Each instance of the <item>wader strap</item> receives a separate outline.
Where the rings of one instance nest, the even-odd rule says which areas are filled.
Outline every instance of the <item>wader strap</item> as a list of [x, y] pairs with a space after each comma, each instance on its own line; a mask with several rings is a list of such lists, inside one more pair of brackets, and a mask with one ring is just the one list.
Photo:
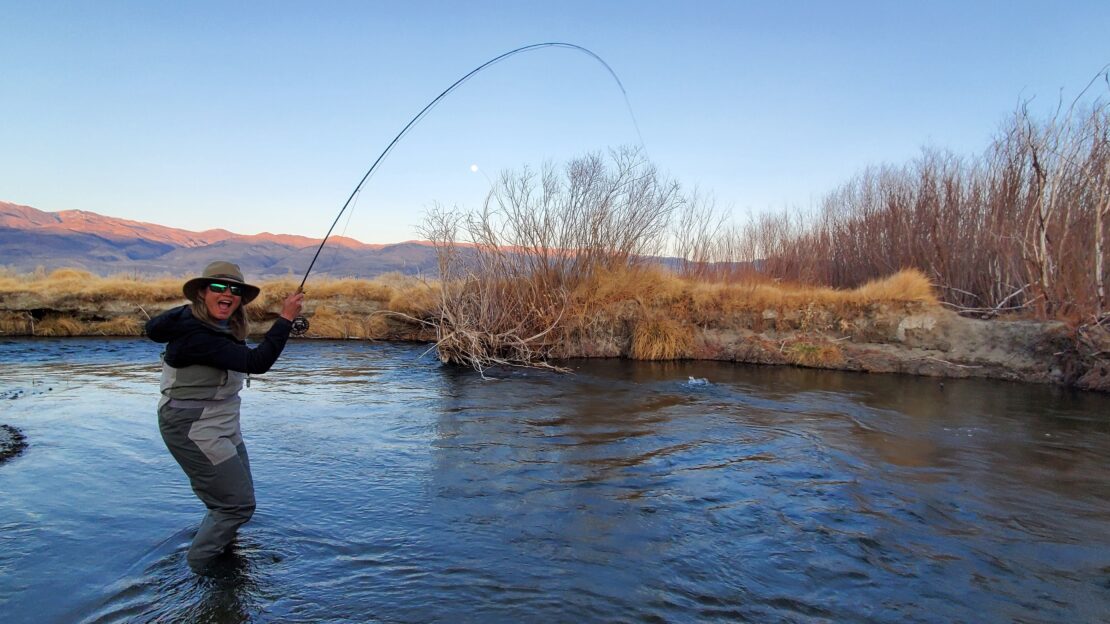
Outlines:
[[219, 400], [199, 400], [169, 399], [167, 404], [169, 407], [185, 409], [204, 408], [219, 406], [229, 403], [239, 398], [237, 394], [234, 396]]

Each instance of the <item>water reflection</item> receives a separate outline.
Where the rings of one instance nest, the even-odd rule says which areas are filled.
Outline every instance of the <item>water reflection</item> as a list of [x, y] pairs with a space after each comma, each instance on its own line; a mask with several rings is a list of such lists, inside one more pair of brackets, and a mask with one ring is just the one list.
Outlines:
[[153, 413], [158, 349], [141, 341], [0, 341], [0, 389], [33, 389], [9, 403], [3, 418], [27, 431], [33, 447], [0, 473], [0, 601], [10, 621], [664, 621], [1096, 621], [1110, 609], [1105, 552], [1110, 552], [1110, 426], [1108, 397], [1007, 383], [860, 375], [711, 363], [572, 362], [574, 376], [499, 370], [492, 382], [420, 357], [423, 347], [359, 343], [293, 342], [279, 369], [256, 380], [244, 399], [244, 427], [254, 466], [260, 508], [216, 578], [195, 578], [182, 560], [201, 511], [157, 435]]

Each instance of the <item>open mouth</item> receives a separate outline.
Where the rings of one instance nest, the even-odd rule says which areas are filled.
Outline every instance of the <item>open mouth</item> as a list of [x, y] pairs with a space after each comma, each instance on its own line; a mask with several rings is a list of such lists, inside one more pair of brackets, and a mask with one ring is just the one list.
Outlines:
[[222, 299], [217, 301], [217, 305], [218, 309], [222, 312], [229, 312], [232, 310], [233, 302], [229, 300]]

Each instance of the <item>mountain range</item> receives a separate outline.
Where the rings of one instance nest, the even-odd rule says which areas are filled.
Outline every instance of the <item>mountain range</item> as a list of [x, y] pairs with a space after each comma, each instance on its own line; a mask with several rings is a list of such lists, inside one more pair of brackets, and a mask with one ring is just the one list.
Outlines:
[[[49, 271], [64, 267], [83, 269], [98, 275], [126, 273], [156, 276], [178, 276], [197, 272], [214, 258], [236, 262], [251, 278], [300, 277], [306, 271], [321, 240], [295, 235], [264, 233], [247, 235], [216, 229], [197, 232], [111, 217], [80, 210], [48, 212], [17, 204], [0, 201], [0, 266], [21, 273], [42, 269]], [[428, 242], [412, 241], [394, 244], [366, 244], [350, 238], [334, 236], [329, 239], [313, 270], [313, 275], [321, 276], [370, 278], [386, 272], [400, 272], [408, 274], [434, 273], [436, 264], [434, 248]]]

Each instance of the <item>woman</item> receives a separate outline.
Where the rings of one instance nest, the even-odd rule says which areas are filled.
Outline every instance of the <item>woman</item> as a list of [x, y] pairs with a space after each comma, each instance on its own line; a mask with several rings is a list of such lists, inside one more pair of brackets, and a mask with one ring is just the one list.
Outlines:
[[218, 260], [208, 265], [201, 276], [185, 282], [182, 292], [191, 303], [168, 311], [148, 321], [145, 332], [155, 342], [168, 343], [164, 352], [160, 402], [158, 408], [160, 432], [169, 450], [189, 478], [193, 491], [208, 509], [187, 554], [188, 565], [199, 574], [232, 542], [239, 526], [251, 519], [255, 506], [253, 483], [247, 453], [241, 436], [239, 420], [240, 402], [239, 394], [245, 375], [267, 372], [280, 355], [290, 333], [292, 320], [301, 312], [304, 294], [298, 292], [285, 299], [280, 316], [257, 347], [251, 348], [244, 343], [249, 327], [244, 307], [259, 295], [260, 289], [245, 282], [238, 265]]

